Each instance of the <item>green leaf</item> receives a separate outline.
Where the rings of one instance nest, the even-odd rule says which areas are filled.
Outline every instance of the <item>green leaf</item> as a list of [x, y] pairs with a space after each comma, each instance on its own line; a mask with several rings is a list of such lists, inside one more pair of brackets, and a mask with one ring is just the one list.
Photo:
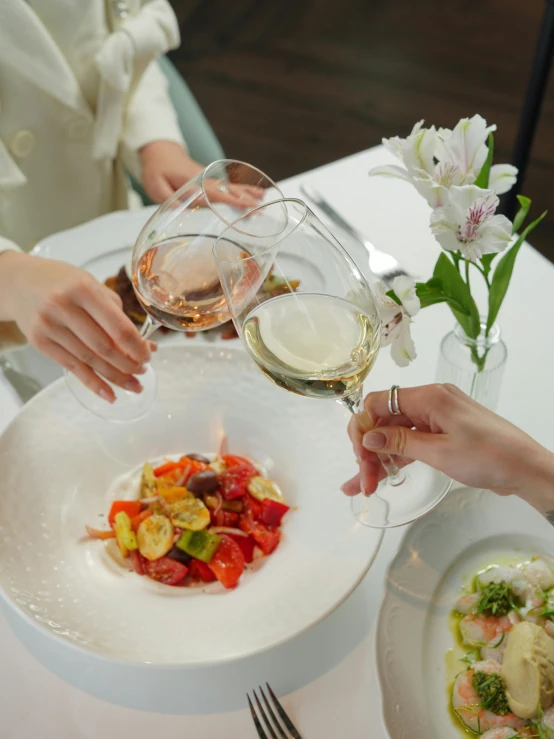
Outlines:
[[390, 291], [386, 292], [386, 296], [390, 297], [395, 302], [399, 305], [403, 305], [402, 304], [400, 300], [396, 295], [394, 291], [395, 290], [388, 290]]
[[475, 186], [485, 189], [488, 188], [490, 171], [494, 153], [494, 138], [491, 132], [489, 133], [488, 140], [488, 152], [487, 157], [479, 174], [474, 183]]
[[495, 258], [499, 254], [495, 253], [484, 254], [481, 258], [481, 263], [484, 270], [486, 277], [490, 272], [492, 263]]
[[480, 323], [478, 310], [469, 288], [462, 278], [458, 270], [443, 252], [438, 259], [434, 271], [434, 277], [440, 279], [442, 283], [444, 294], [449, 297], [449, 305], [456, 319], [460, 324], [467, 336], [476, 339], [480, 332]]
[[445, 292], [442, 285], [442, 281], [438, 278], [432, 277], [425, 283], [416, 283], [416, 292], [421, 304], [421, 308], [425, 308], [432, 305], [445, 302], [465, 315], [469, 315], [469, 311], [467, 310], [459, 303]]
[[512, 233], [517, 233], [520, 229], [527, 216], [530, 209], [531, 204], [531, 200], [526, 197], [521, 195], [517, 195], [517, 199], [520, 204], [520, 208], [517, 213], [514, 219]]
[[489, 313], [487, 323], [487, 335], [494, 323], [497, 317], [508, 288], [511, 278], [516, 258], [522, 244], [525, 240], [530, 232], [543, 220], [548, 211], [545, 211], [523, 231], [515, 243], [505, 254], [499, 262], [495, 270], [489, 295]]

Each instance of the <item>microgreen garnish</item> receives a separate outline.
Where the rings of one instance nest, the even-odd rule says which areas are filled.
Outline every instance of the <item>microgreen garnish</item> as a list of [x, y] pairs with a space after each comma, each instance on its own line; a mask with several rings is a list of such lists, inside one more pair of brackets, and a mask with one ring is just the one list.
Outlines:
[[493, 674], [489, 675], [480, 671], [476, 671], [472, 678], [472, 685], [478, 696], [481, 702], [482, 707], [498, 715], [505, 715], [511, 712], [510, 710], [502, 678], [497, 674]]
[[511, 588], [506, 582], [494, 583], [490, 582], [479, 592], [479, 599], [475, 613], [476, 617], [480, 615], [505, 616], [512, 610], [517, 608]]

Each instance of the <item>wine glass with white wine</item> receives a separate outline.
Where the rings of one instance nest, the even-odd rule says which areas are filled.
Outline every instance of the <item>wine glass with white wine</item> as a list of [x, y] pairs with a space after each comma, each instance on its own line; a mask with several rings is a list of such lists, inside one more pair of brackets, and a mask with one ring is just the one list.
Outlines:
[[[362, 407], [363, 384], [377, 358], [381, 339], [381, 322], [370, 286], [348, 253], [301, 200], [284, 199], [258, 207], [249, 216], [249, 234], [241, 227], [241, 218], [220, 235], [213, 250], [232, 319], [249, 355], [268, 378], [284, 389], [309, 398], [337, 400], [354, 414], [364, 431], [372, 427], [371, 420]], [[354, 514], [362, 524], [377, 528], [388, 528], [404, 524], [425, 514], [439, 502], [451, 486], [451, 479], [424, 464], [416, 463], [400, 470], [390, 455], [381, 455], [381, 461], [388, 475], [371, 497], [359, 496], [351, 500]], [[264, 234], [267, 222], [282, 221], [282, 213], [286, 210], [286, 224], [278, 234]], [[268, 300], [267, 283], [269, 279], [277, 289]], [[291, 275], [297, 276], [301, 271], [299, 286], [290, 280]], [[237, 244], [241, 250], [237, 259]]]
[[[209, 165], [158, 208], [143, 228], [134, 246], [132, 257], [132, 283], [138, 299], [146, 314], [140, 335], [146, 339], [162, 326], [179, 331], [200, 332], [217, 326], [229, 320], [229, 313], [212, 252], [215, 241], [238, 218], [244, 236], [256, 240], [246, 216], [256, 205], [283, 197], [280, 190], [268, 176], [251, 165], [236, 160], [219, 160]], [[116, 398], [113, 404], [106, 403], [87, 388], [72, 373], [66, 376], [69, 387], [81, 404], [102, 418], [113, 421], [130, 421], [142, 417], [149, 411], [157, 393], [154, 370], [149, 365], [146, 374], [139, 376], [143, 389], [139, 395], [112, 385]], [[265, 215], [256, 218], [255, 233], [276, 237], [287, 221], [284, 209], [274, 208]], [[225, 240], [230, 252], [238, 259], [244, 248], [236, 243], [231, 229]]]

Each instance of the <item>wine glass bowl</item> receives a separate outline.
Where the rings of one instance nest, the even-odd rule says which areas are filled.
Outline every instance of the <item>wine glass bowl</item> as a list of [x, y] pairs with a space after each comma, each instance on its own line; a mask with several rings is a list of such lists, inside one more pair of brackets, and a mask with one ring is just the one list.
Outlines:
[[[376, 358], [380, 342], [380, 319], [371, 291], [360, 271], [343, 248], [318, 220], [302, 201], [290, 199], [263, 205], [253, 211], [249, 218], [263, 222], [281, 222], [282, 213], [286, 211], [286, 225], [275, 235], [250, 237], [233, 225], [233, 239], [243, 247], [239, 257], [229, 246], [229, 230], [224, 232], [213, 248], [232, 317], [248, 352], [264, 373], [277, 384], [295, 393], [309, 397], [340, 399], [356, 404], [361, 387]], [[303, 269], [303, 279], [298, 280], [289, 270], [296, 264], [319, 264], [325, 255], [325, 272]], [[272, 296], [267, 289], [267, 280], [274, 280], [279, 287], [278, 294]]]
[[[354, 414], [363, 433], [373, 428], [372, 420], [363, 409], [362, 386], [377, 358], [381, 340], [381, 320], [370, 286], [344, 248], [302, 201], [292, 198], [261, 205], [248, 215], [249, 223], [280, 224], [285, 211], [287, 221], [282, 228], [266, 235], [251, 236], [241, 226], [241, 219], [223, 232], [212, 248], [232, 319], [248, 353], [265, 375], [278, 386], [304, 397], [337, 400]], [[359, 522], [369, 527], [387, 528], [404, 524], [424, 514], [438, 503], [450, 488], [452, 481], [426, 465], [415, 463], [408, 471], [400, 470], [390, 455], [379, 455], [387, 476], [370, 497], [356, 496], [352, 502], [353, 512]], [[295, 258], [316, 266], [321, 279], [314, 280], [315, 269], [298, 282], [287, 270]], [[280, 288], [275, 295], [268, 291], [267, 283], [273, 280]]]
[[[134, 246], [131, 263], [131, 278], [136, 295], [147, 316], [141, 330], [141, 336], [146, 339], [160, 326], [193, 333], [210, 329], [229, 321], [229, 313], [212, 252], [214, 241], [236, 221], [240, 221], [241, 235], [250, 239], [275, 237], [286, 224], [284, 215], [276, 219], [278, 210], [272, 211], [272, 220], [260, 217], [250, 220], [245, 216], [260, 203], [282, 198], [280, 190], [270, 178], [258, 169], [244, 162], [226, 159], [213, 162], [184, 185], [156, 210], [141, 231]], [[66, 375], [70, 389], [82, 405], [103, 418], [113, 421], [128, 421], [138, 419], [148, 412], [157, 393], [153, 370], [148, 366], [146, 374], [139, 377], [143, 390], [139, 395], [111, 385], [117, 400], [111, 405], [99, 398], [72, 375]], [[228, 248], [239, 255], [241, 247], [228, 235]]]

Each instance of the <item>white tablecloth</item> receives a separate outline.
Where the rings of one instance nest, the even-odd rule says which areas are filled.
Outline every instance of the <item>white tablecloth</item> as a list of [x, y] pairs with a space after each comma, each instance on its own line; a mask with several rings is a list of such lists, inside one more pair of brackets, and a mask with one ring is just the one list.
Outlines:
[[[148, 739], [152, 737], [218, 739], [256, 736], [245, 706], [245, 692], [268, 680], [280, 696], [306, 739], [334, 739], [338, 734], [356, 739], [385, 737], [375, 665], [374, 626], [388, 565], [397, 550], [403, 531], [387, 531], [375, 563], [355, 594], [325, 621], [292, 642], [266, 654], [225, 667], [185, 672], [158, 672], [116, 670], [100, 662], [85, 660], [70, 649], [62, 649], [21, 622], [5, 605], [0, 620], [0, 739]], [[349, 220], [384, 250], [393, 254], [416, 276], [429, 277], [439, 250], [428, 229], [428, 207], [407, 184], [382, 178], [368, 179], [369, 167], [392, 159], [380, 146], [281, 183], [286, 196], [299, 196], [298, 184], [308, 182], [319, 188]], [[550, 300], [554, 278], [554, 267], [530, 247], [522, 247], [512, 285], [499, 319], [510, 354], [498, 411], [554, 449], [554, 431], [550, 419], [554, 344], [549, 319], [553, 315]], [[435, 306], [418, 315], [414, 332], [419, 358], [409, 369], [398, 370], [384, 349], [366, 387], [385, 388], [396, 382], [401, 385], [423, 384], [434, 380], [440, 338], [451, 328], [452, 318], [445, 306]], [[0, 432], [17, 412], [18, 402], [0, 379]], [[365, 254], [345, 239], [345, 244], [360, 260], [361, 268]], [[115, 680], [118, 684], [119, 706], [109, 702]], [[183, 705], [175, 705], [175, 684], [182, 689]]]

